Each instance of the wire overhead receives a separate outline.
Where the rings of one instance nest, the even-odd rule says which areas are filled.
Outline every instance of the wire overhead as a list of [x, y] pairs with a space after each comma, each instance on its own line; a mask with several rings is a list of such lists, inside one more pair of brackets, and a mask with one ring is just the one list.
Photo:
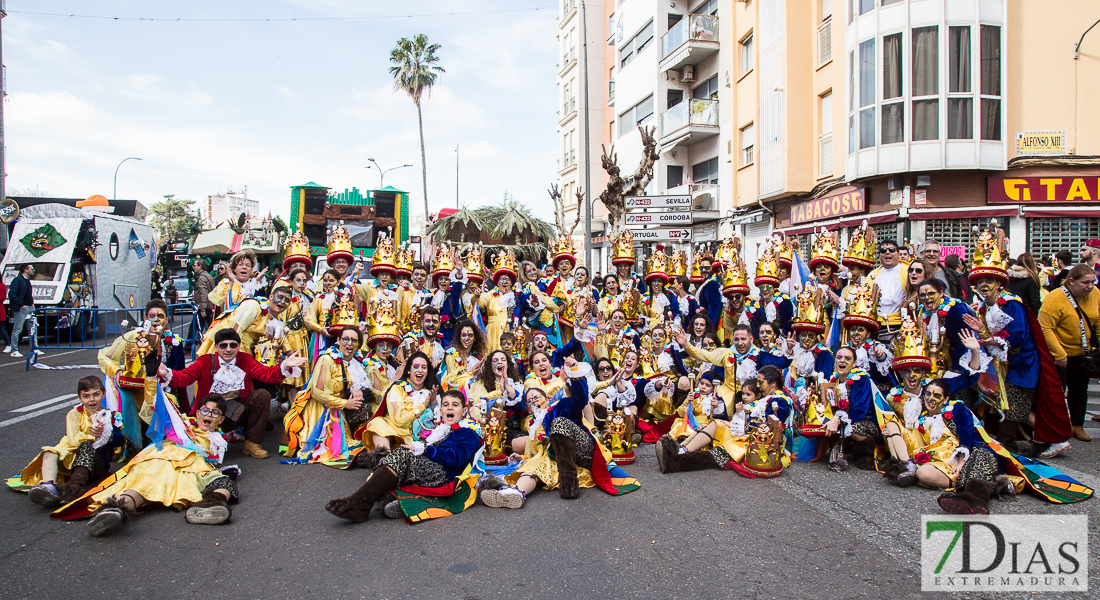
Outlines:
[[31, 11], [7, 10], [6, 14], [20, 14], [25, 15], [124, 21], [179, 22], [293, 22], [370, 20], [477, 15], [522, 12], [531, 12], [550, 9], [557, 10], [556, 6], [541, 7], [460, 12], [448, 12], [396, 15], [383, 15], [328, 17], [289, 17], [273, 18], [263, 17], [241, 18], [199, 18], [177, 17], [123, 17], [115, 16], [41, 12]]

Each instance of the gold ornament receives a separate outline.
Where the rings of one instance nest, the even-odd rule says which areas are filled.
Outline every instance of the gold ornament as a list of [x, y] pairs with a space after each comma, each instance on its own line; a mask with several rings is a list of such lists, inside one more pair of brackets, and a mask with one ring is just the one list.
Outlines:
[[448, 243], [441, 243], [432, 262], [432, 283], [438, 285], [439, 277], [445, 277], [449, 276], [455, 265], [454, 251]]
[[571, 263], [570, 269], [577, 264], [572, 237], [562, 234], [555, 240], [550, 242], [549, 247], [549, 252], [552, 258], [550, 263], [557, 267], [560, 261], [567, 260]]
[[808, 331], [818, 334], [824, 333], [826, 329], [826, 314], [824, 310], [824, 302], [822, 290], [816, 286], [807, 286], [796, 296], [796, 314], [791, 324], [791, 328], [796, 331]]
[[759, 287], [761, 285], [770, 285], [777, 286], [780, 282], [778, 274], [779, 265], [777, 262], [774, 252], [773, 247], [769, 245], [759, 256], [756, 267], [756, 274], [754, 278], [754, 284]]
[[925, 334], [925, 323], [915, 313], [911, 314], [906, 308], [902, 308], [902, 318], [901, 327], [894, 341], [895, 349], [892, 366], [896, 371], [908, 367], [921, 367], [931, 372], [932, 364], [930, 347], [928, 338]]
[[372, 276], [376, 276], [381, 273], [386, 272], [390, 273], [396, 276], [397, 251], [394, 245], [394, 241], [391, 235], [385, 235], [378, 243], [372, 258], [372, 262], [369, 271]]
[[653, 280], [659, 280], [662, 282], [668, 282], [668, 276], [666, 272], [667, 262], [667, 256], [661, 251], [657, 251], [650, 256], [646, 263], [645, 281], [647, 285]]
[[400, 277], [411, 278], [414, 261], [414, 252], [407, 242], [402, 242], [397, 252], [395, 265], [397, 275]]
[[356, 325], [359, 323], [357, 301], [358, 297], [353, 289], [338, 292], [336, 299], [331, 309], [332, 312], [331, 327], [338, 327], [350, 325]]
[[839, 268], [839, 246], [836, 232], [827, 230], [822, 230], [813, 243], [810, 262], [810, 268], [813, 269], [820, 264], [824, 264], [831, 267], [834, 272]]
[[[1007, 241], [1003, 229], [999, 228], [996, 219], [992, 219], [989, 228], [982, 231], [976, 237], [971, 269], [968, 275], [969, 284], [975, 285], [980, 277], [994, 277], [1004, 284], [1008, 284], [1008, 279], [1006, 267], [1008, 257], [1006, 247]], [[978, 227], [973, 230], [978, 234]]]
[[374, 296], [368, 306], [369, 325], [368, 330], [368, 346], [372, 347], [381, 341], [390, 341], [396, 346], [401, 340], [398, 322], [397, 306], [395, 301], [387, 294], [378, 293]]
[[877, 312], [878, 296], [878, 287], [867, 278], [859, 282], [850, 284], [845, 290], [845, 301], [847, 312], [842, 319], [842, 325], [846, 328], [857, 324], [867, 326], [872, 336], [878, 333], [879, 325]]
[[681, 250], [675, 250], [667, 260], [666, 271], [670, 281], [686, 274], [686, 258], [684, 254]]
[[617, 266], [630, 265], [634, 265], [635, 261], [635, 253], [633, 245], [633, 235], [632, 231], [627, 229], [622, 231], [612, 239], [612, 252], [611, 263]]
[[354, 256], [349, 233], [342, 219], [337, 226], [332, 230], [328, 239], [326, 260], [329, 265], [337, 258], [343, 257], [347, 259], [349, 263], [354, 261]]
[[471, 283], [475, 285], [483, 282], [484, 278], [484, 252], [483, 245], [480, 243], [476, 245], [471, 245], [464, 259], [464, 263], [466, 274]]
[[493, 283], [496, 285], [501, 276], [508, 275], [514, 284], [517, 280], [517, 275], [515, 259], [511, 253], [507, 252], [499, 252], [494, 259], [494, 266], [492, 276]]
[[861, 267], [868, 270], [875, 266], [876, 254], [876, 237], [874, 231], [864, 219], [860, 228], [854, 231], [841, 260], [842, 264], [849, 267]]

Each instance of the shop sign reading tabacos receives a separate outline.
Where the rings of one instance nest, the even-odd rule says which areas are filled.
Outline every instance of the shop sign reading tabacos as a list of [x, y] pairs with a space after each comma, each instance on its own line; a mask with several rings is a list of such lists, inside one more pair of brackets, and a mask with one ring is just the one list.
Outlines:
[[866, 188], [860, 188], [855, 190], [835, 194], [797, 204], [791, 207], [791, 225], [834, 218], [866, 212], [868, 208], [866, 200]]

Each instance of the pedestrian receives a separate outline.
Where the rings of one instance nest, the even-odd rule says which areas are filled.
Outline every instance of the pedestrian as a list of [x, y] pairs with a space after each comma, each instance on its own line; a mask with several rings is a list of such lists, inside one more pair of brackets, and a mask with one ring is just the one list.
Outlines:
[[1071, 252], [1066, 249], [1062, 249], [1053, 255], [1053, 266], [1057, 271], [1055, 275], [1051, 277], [1046, 287], [1047, 291], [1052, 291], [1058, 288], [1062, 285], [1065, 278], [1073, 265], [1073, 260]]
[[[961, 257], [955, 254], [951, 254], [944, 258], [945, 276], [948, 287], [948, 295], [970, 303], [972, 299], [972, 295], [966, 272], [964, 271]], [[949, 283], [953, 278], [955, 282], [955, 292], [952, 292], [952, 287]]]
[[196, 340], [201, 339], [209, 327], [212, 316], [213, 305], [208, 296], [210, 292], [216, 285], [214, 279], [207, 270], [208, 263], [206, 259], [197, 258], [192, 265], [194, 276], [194, 282], [192, 300], [196, 308], [195, 317], [193, 321], [189, 338], [188, 346]]
[[11, 341], [10, 334], [7, 327], [7, 313], [5, 305], [7, 294], [7, 287], [0, 278], [0, 340], [3, 340], [4, 348], [3, 353], [11, 353]]
[[1069, 407], [1073, 436], [1082, 441], [1092, 440], [1082, 429], [1088, 400], [1088, 386], [1091, 373], [1085, 362], [1090, 362], [1089, 351], [1093, 349], [1095, 332], [1100, 325], [1100, 294], [1095, 287], [1094, 270], [1088, 264], [1078, 264], [1070, 270], [1060, 289], [1052, 291], [1044, 300], [1038, 319], [1051, 354], [1059, 371], [1063, 385], [1067, 390], [1067, 403]]
[[1024, 304], [1037, 315], [1041, 307], [1042, 303], [1040, 292], [1041, 289], [1038, 268], [1033, 257], [1027, 253], [1023, 253], [1017, 258], [1016, 263], [1008, 269], [1009, 282], [1005, 289], [1018, 296], [1022, 299]]
[[29, 328], [29, 336], [30, 352], [42, 356], [44, 352], [38, 349], [36, 335], [37, 331], [36, 320], [34, 316], [34, 303], [32, 286], [30, 282], [36, 273], [32, 264], [24, 264], [19, 267], [19, 274], [14, 278], [8, 291], [8, 298], [14, 318], [11, 345], [11, 356], [16, 358], [24, 356], [18, 351], [19, 339], [23, 333], [25, 325]]
[[164, 298], [169, 306], [177, 303], [179, 298], [178, 290], [175, 285], [173, 279], [167, 279], [164, 290]]

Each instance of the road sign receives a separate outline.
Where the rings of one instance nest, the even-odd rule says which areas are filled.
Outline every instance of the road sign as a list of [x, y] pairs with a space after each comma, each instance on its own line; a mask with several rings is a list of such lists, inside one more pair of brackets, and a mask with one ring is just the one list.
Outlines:
[[654, 229], [633, 230], [633, 238], [635, 242], [657, 242], [662, 241], [687, 242], [691, 240], [692, 230], [687, 228], [654, 228]]
[[691, 212], [685, 211], [680, 212], [664, 212], [642, 213], [632, 213], [625, 215], [625, 224], [627, 228], [634, 229], [649, 225], [689, 225], [693, 223], [693, 217]]
[[662, 195], [660, 196], [631, 196], [625, 197], [624, 202], [627, 211], [643, 209], [658, 208], [680, 208], [691, 209], [691, 197], [687, 195]]

